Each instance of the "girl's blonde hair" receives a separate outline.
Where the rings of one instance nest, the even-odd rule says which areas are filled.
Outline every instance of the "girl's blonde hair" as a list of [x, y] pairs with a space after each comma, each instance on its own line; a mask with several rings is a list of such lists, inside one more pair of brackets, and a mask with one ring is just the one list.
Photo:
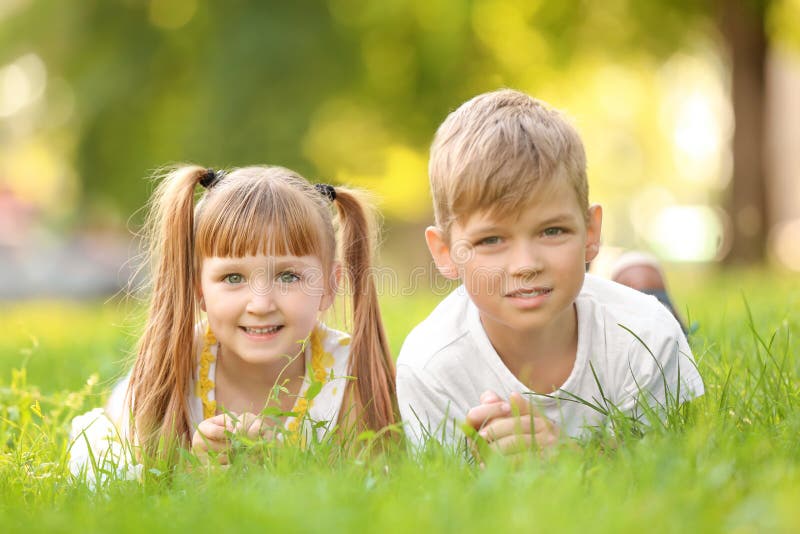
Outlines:
[[[214, 174], [199, 166], [184, 166], [171, 171], [158, 185], [151, 200], [145, 228], [149, 247], [147, 254], [151, 277], [149, 312], [131, 378], [132, 433], [147, 454], [158, 454], [174, 450], [173, 444], [188, 445], [193, 431], [187, 397], [196, 362], [195, 326], [201, 317], [197, 298], [203, 257], [235, 257], [254, 254], [312, 256], [320, 258], [328, 284], [335, 284], [333, 271], [337, 249], [331, 201], [300, 175], [282, 167], [250, 167]], [[365, 426], [376, 431], [396, 422], [395, 371], [381, 317], [371, 267], [374, 243], [370, 210], [351, 190], [337, 186], [333, 203], [337, 207], [343, 271], [352, 297], [352, 336], [349, 374], [356, 378], [352, 393], [356, 411]], [[216, 178], [195, 204], [196, 186], [211, 176]]]

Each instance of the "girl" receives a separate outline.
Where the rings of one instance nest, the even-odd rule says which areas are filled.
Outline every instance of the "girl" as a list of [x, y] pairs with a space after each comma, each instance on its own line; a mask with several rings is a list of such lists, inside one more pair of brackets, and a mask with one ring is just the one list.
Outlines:
[[[135, 365], [128, 379], [116, 387], [106, 411], [146, 456], [173, 459], [177, 446], [191, 446], [199, 454], [226, 449], [228, 431], [240, 431], [252, 437], [269, 432], [270, 421], [257, 415], [271, 398], [280, 404], [271, 413], [293, 413], [282, 424], [289, 437], [308, 436], [312, 426], [305, 421], [328, 422], [313, 425], [319, 434], [338, 424], [379, 431], [397, 420], [394, 368], [380, 316], [375, 286], [370, 274], [372, 239], [367, 209], [352, 192], [344, 188], [311, 184], [293, 171], [278, 167], [248, 167], [225, 173], [194, 166], [175, 169], [158, 186], [151, 201], [147, 225], [151, 281], [150, 306]], [[352, 295], [352, 337], [324, 326], [317, 317], [332, 305], [340, 280]], [[338, 246], [330, 206], [334, 205], [338, 214], [340, 261], [336, 258]], [[73, 433], [85, 433], [87, 418], [73, 423]], [[205, 190], [194, 204], [198, 184]], [[82, 440], [92, 449], [91, 439]]]

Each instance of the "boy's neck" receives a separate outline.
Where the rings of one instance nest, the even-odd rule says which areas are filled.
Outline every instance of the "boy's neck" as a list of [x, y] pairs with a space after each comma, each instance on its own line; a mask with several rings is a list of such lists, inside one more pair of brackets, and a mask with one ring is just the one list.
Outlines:
[[486, 334], [498, 355], [513, 375], [534, 392], [546, 394], [557, 390], [567, 379], [571, 373], [576, 359], [578, 340], [578, 322], [574, 304], [564, 312], [563, 316], [546, 328], [522, 332], [494, 322], [481, 320]]

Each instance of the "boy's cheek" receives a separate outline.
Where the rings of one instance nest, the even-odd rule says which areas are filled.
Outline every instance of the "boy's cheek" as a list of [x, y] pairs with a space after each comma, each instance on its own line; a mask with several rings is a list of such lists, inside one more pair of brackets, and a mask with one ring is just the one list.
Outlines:
[[460, 273], [460, 277], [463, 283], [470, 289], [473, 294], [488, 295], [496, 293], [502, 285], [505, 278], [503, 270], [498, 266], [491, 266], [483, 265], [478, 268], [464, 268]]
[[457, 240], [450, 243], [449, 252], [450, 258], [452, 262], [460, 266], [466, 266], [475, 259], [476, 253], [475, 248], [466, 240]]

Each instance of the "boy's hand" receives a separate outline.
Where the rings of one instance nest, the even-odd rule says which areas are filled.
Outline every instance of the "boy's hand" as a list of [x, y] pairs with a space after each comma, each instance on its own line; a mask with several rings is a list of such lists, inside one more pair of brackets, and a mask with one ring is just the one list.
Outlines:
[[486, 391], [480, 398], [482, 404], [471, 409], [467, 415], [467, 423], [478, 431], [479, 435], [485, 439], [492, 449], [506, 455], [519, 453], [528, 450], [534, 445], [541, 450], [549, 449], [558, 442], [559, 428], [540, 413], [518, 393], [512, 393], [508, 402], [504, 401], [494, 392]]
[[479, 431], [487, 424], [494, 419], [500, 417], [508, 417], [511, 413], [511, 407], [509, 403], [504, 401], [495, 392], [487, 390], [480, 397], [481, 404], [470, 409], [466, 419], [467, 424], [477, 431]]

